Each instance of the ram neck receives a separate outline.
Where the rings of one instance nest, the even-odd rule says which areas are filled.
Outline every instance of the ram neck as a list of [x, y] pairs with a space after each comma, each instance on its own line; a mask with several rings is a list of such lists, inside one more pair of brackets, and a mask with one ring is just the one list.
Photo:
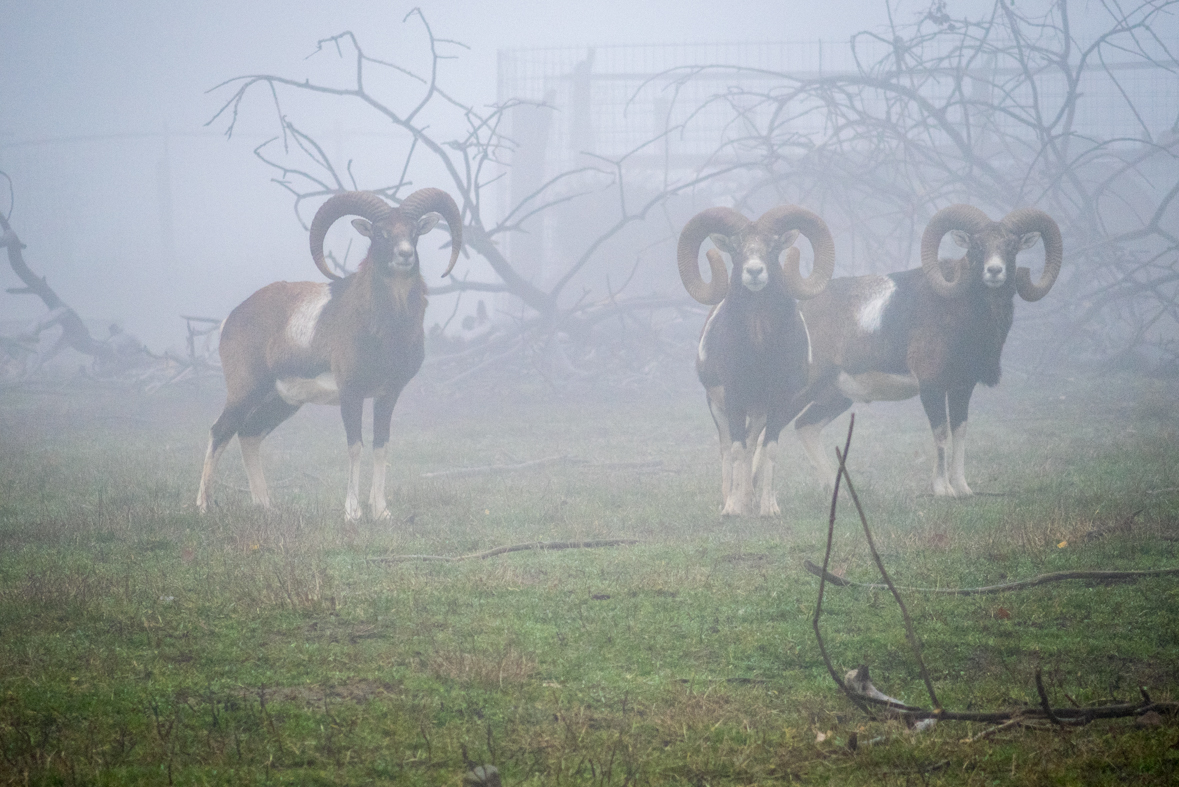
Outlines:
[[333, 298], [332, 316], [335, 320], [347, 322], [362, 329], [367, 334], [386, 341], [404, 340], [406, 334], [420, 333], [426, 304], [426, 286], [420, 275], [386, 277], [377, 274], [370, 266], [365, 265], [348, 281], [348, 285]]
[[985, 385], [994, 386], [999, 382], [1001, 374], [1001, 353], [1012, 323], [1013, 305], [1011, 293], [983, 291], [974, 294], [966, 300], [971, 311], [970, 319], [963, 322], [966, 332], [961, 338], [962, 349], [971, 367], [971, 376]]
[[797, 307], [793, 299], [781, 296], [772, 299], [747, 296], [731, 304], [735, 316], [739, 315], [737, 322], [750, 347], [760, 350], [764, 350], [777, 342], [775, 338], [780, 336], [792, 326]]

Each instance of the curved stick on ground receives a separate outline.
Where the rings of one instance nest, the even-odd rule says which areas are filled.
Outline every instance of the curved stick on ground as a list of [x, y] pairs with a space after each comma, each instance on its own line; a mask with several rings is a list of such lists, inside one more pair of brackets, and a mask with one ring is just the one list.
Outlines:
[[[824, 663], [834, 682], [852, 703], [869, 715], [874, 716], [872, 708], [883, 708], [887, 714], [902, 718], [909, 726], [916, 727], [924, 720], [985, 722], [1007, 727], [1036, 720], [1049, 720], [1055, 724], [1079, 726], [1100, 719], [1122, 718], [1142, 715], [1150, 711], [1173, 713], [1179, 712], [1179, 702], [1154, 702], [1145, 689], [1141, 690], [1142, 701], [1137, 703], [1117, 703], [1087, 707], [1052, 708], [1049, 702], [1038, 671], [1036, 675], [1037, 689], [1042, 704], [1035, 707], [1023, 707], [1006, 711], [947, 711], [938, 703], [927, 674], [907, 611], [890, 580], [872, 540], [866, 517], [855, 493], [846, 465], [854, 423], [854, 415], [843, 451], [836, 450], [839, 461], [828, 524], [828, 539], [823, 568], [816, 567], [820, 582], [812, 625]], [[840, 678], [831, 660], [821, 634], [820, 619], [826, 583], [848, 584], [827, 572], [832, 548], [834, 527], [840, 484], [846, 480], [875, 560], [900, 606], [905, 620], [907, 632], [935, 708], [927, 709], [906, 704], [878, 690], [868, 677], [867, 666], [862, 666]]]
[[[1128, 581], [1154, 577], [1179, 575], [1179, 568], [1167, 568], [1135, 571], [1123, 571], [1088, 570], [1056, 572], [1037, 576], [1029, 579], [997, 585], [968, 588], [930, 588], [899, 586], [898, 590], [909, 592], [963, 596], [992, 594], [1020, 590], [1060, 581], [1079, 580], [1106, 582]], [[832, 585], [857, 587], [869, 589], [887, 589], [887, 585], [880, 583], [868, 583], [858, 582], [835, 576], [809, 560], [804, 560], [804, 567], [808, 572], [820, 577]]]
[[483, 552], [459, 556], [407, 555], [400, 555], [370, 558], [369, 562], [382, 563], [404, 562], [418, 560], [424, 561], [457, 562], [468, 560], [483, 559], [503, 554], [524, 551], [551, 551], [571, 549], [597, 548], [636, 544], [641, 542], [635, 539], [602, 539], [604, 540], [574, 541], [531, 542], [494, 548]]

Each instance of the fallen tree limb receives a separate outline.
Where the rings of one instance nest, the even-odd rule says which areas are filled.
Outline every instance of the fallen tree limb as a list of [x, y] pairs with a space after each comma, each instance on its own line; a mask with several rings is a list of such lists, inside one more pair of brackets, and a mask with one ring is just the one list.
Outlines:
[[561, 455], [505, 465], [491, 465], [452, 469], [421, 473], [420, 478], [455, 478], [509, 473], [532, 469], [546, 465], [569, 462], [571, 458], [566, 455]]
[[[941, 588], [897, 587], [900, 591], [962, 596], [990, 594], [1024, 589], [1054, 582], [1073, 580], [1120, 581], [1179, 574], [1179, 567], [1158, 569], [1131, 571], [1112, 571], [1092, 570], [1054, 572], [1019, 581], [990, 586], [967, 588]], [[825, 577], [823, 569], [809, 560], [804, 560], [804, 567], [808, 572], [824, 578], [830, 584], [842, 587], [851, 586], [872, 589], [887, 589], [887, 585], [880, 583], [868, 583], [858, 582], [839, 577], [827, 571]]]
[[640, 543], [638, 539], [606, 539], [602, 540], [576, 541], [531, 542], [499, 547], [482, 552], [459, 556], [407, 555], [400, 555], [369, 558], [369, 563], [389, 563], [413, 561], [417, 560], [426, 561], [457, 562], [468, 560], [483, 559], [508, 553], [523, 551], [552, 551], [570, 549], [595, 548], [629, 545]]
[[[850, 478], [847, 461], [854, 425], [853, 413], [844, 450], [835, 449], [839, 464], [830, 510], [827, 545], [822, 569], [806, 560], [807, 570], [819, 576], [820, 582], [815, 612], [812, 623], [821, 655], [832, 679], [853, 704], [875, 719], [874, 709], [881, 709], [886, 716], [902, 719], [911, 729], [928, 729], [932, 721], [972, 721], [999, 725], [988, 734], [1030, 722], [1045, 721], [1059, 727], [1084, 725], [1096, 720], [1140, 716], [1153, 711], [1170, 714], [1179, 714], [1179, 702], [1154, 702], [1144, 687], [1140, 690], [1142, 700], [1136, 703], [1125, 702], [1083, 707], [1052, 707], [1039, 670], [1035, 672], [1035, 683], [1040, 705], [997, 711], [952, 711], [942, 707], [935, 693], [922, 657], [920, 644], [898, 589], [891, 581], [876, 546], [865, 514]], [[851, 585], [889, 589], [901, 610], [911, 648], [929, 695], [932, 708], [924, 708], [906, 704], [878, 690], [872, 683], [866, 664], [840, 678], [829, 656], [819, 624], [825, 587], [829, 583], [842, 586]], [[872, 556], [886, 584], [855, 583], [835, 576], [826, 569], [830, 562], [838, 497], [841, 486], [845, 486], [854, 503]], [[907, 588], [914, 591], [953, 593], [958, 595], [1030, 586], [1064, 578], [1119, 578], [1179, 573], [1179, 568], [1138, 572], [1061, 572], [1010, 585], [959, 590]], [[986, 736], [980, 735], [965, 740], [975, 740]]]
[[[958, 711], [921, 708], [903, 703], [880, 692], [869, 680], [867, 666], [861, 666], [858, 670], [850, 672], [844, 684], [849, 692], [863, 703], [888, 710], [887, 715], [903, 718], [908, 724], [922, 720], [969, 721], [1006, 725], [1031, 721], [1052, 721], [1056, 724], [1079, 726], [1100, 719], [1120, 718], [1140, 715], [1150, 711], [1171, 714], [1179, 713], [1179, 702], [1153, 701], [1144, 693], [1142, 702], [1135, 703], [1115, 703], [1085, 707], [1068, 707], [1052, 708], [1046, 704], [1046, 694], [1040, 694], [1041, 704], [1037, 706], [1027, 706], [1004, 711]], [[853, 674], [859, 680], [852, 680]]]
[[6, 247], [10, 266], [26, 286], [8, 291], [14, 294], [35, 294], [51, 312], [52, 319], [45, 323], [45, 329], [54, 323], [61, 326], [62, 334], [58, 342], [59, 346], [68, 345], [77, 351], [107, 363], [117, 361], [115, 349], [111, 344], [94, 339], [79, 316], [62, 301], [43, 276], [37, 276], [24, 261], [22, 251], [24, 246], [4, 215], [0, 212], [0, 247]]

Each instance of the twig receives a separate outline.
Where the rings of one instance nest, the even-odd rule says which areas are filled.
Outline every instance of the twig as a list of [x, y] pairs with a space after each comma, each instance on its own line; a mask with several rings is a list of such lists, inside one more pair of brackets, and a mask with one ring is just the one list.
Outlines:
[[[882, 707], [911, 725], [922, 720], [987, 722], [1001, 725], [986, 734], [1033, 720], [1049, 720], [1058, 725], [1080, 726], [1099, 719], [1121, 718], [1141, 715], [1150, 711], [1179, 713], [1179, 702], [1153, 702], [1144, 688], [1140, 688], [1142, 701], [1137, 703], [1117, 703], [1083, 708], [1075, 707], [1053, 708], [1049, 702], [1040, 671], [1036, 671], [1035, 679], [1040, 701], [1039, 707], [1023, 707], [1008, 711], [949, 711], [941, 707], [928, 676], [908, 611], [884, 567], [850, 477], [846, 464], [854, 422], [854, 415], [843, 451], [836, 448], [839, 470], [832, 500], [828, 529], [828, 544], [822, 569], [807, 563], [808, 569], [820, 576], [820, 587], [813, 624], [818, 644], [826, 666], [834, 681], [851, 701], [871, 716], [870, 706]], [[831, 575], [827, 568], [829, 564], [838, 496], [841, 483], [845, 483], [856, 507], [875, 562], [887, 584], [872, 587], [888, 587], [902, 611], [908, 637], [931, 699], [933, 709], [924, 709], [902, 703], [878, 690], [869, 680], [866, 666], [849, 673], [846, 679], [840, 678], [834, 668], [822, 639], [819, 623], [823, 594], [828, 581], [839, 585], [855, 584]], [[1177, 573], [1179, 569], [1154, 572], [1128, 572], [1136, 574], [1159, 573]], [[1092, 572], [1062, 572], [1071, 574]], [[1097, 572], [1103, 574], [1127, 572]]]
[[[274, 482], [268, 482], [267, 486], [271, 489], [283, 488], [289, 486], [298, 479], [299, 476], [293, 476]], [[251, 489], [234, 486], [228, 486], [228, 488], [241, 493], [249, 494]]]
[[566, 455], [561, 455], [527, 461], [515, 464], [478, 466], [479, 467], [458, 468], [446, 470], [422, 473], [420, 478], [455, 478], [509, 473], [532, 469], [550, 464], [570, 462], [570, 457]]
[[504, 465], [492, 465], [453, 469], [423, 473], [420, 478], [435, 478], [448, 477], [452, 478], [511, 473], [528, 470], [551, 464], [565, 463], [594, 468], [620, 468], [642, 470], [662, 468], [662, 460], [621, 461], [617, 462], [593, 462], [564, 455], [557, 456]]
[[866, 517], [846, 468], [844, 456], [840, 456], [842, 472], [863, 528], [873, 558], [888, 588], [901, 611], [907, 635], [922, 677], [933, 705], [940, 713], [941, 705], [937, 697], [923, 659], [920, 644], [913, 627], [911, 618], [898, 590], [894, 585], [885, 567], [874, 542]]
[[[1096, 580], [1100, 581], [1133, 580], [1144, 578], [1179, 574], [1179, 567], [1137, 571], [1073, 571], [1055, 572], [1038, 576], [1028, 579], [999, 585], [967, 588], [928, 588], [903, 586], [898, 588], [907, 592], [913, 592], [962, 596], [990, 594], [1024, 589], [1048, 583], [1069, 580]], [[879, 583], [863, 583], [841, 578], [827, 572], [826, 581], [837, 586], [851, 586], [872, 589], [886, 589], [887, 585]], [[809, 560], [805, 560], [804, 567], [807, 571], [821, 578], [824, 570]]]
[[460, 381], [476, 374], [482, 370], [499, 362], [513, 355], [524, 346], [524, 341], [522, 338], [515, 341], [508, 350], [500, 354], [485, 359], [479, 363], [463, 372], [442, 383], [442, 387], [449, 387]]
[[1010, 728], [1022, 726], [1027, 726], [1027, 720], [1016, 717], [981, 732], [974, 736], [963, 739], [963, 742], [976, 742], [983, 739], [991, 737], [998, 733]]
[[427, 561], [454, 562], [487, 558], [513, 552], [526, 551], [552, 551], [570, 549], [596, 548], [638, 544], [640, 540], [632, 539], [603, 539], [605, 540], [574, 541], [531, 542], [499, 547], [483, 552], [459, 556], [407, 555], [399, 555], [369, 558], [369, 562], [383, 564], [418, 560]]
[[846, 473], [846, 461], [854, 428], [855, 414], [850, 417], [848, 432], [843, 453], [838, 455], [840, 460], [836, 483], [832, 495], [829, 517], [826, 549], [815, 611], [812, 620], [812, 626], [821, 655], [831, 677], [836, 684], [860, 710], [871, 716], [873, 714], [858, 693], [846, 685], [833, 666], [824, 642], [819, 624], [822, 608], [826, 578], [829, 574], [826, 569], [829, 564], [833, 541], [833, 535], [837, 503], [841, 482]]

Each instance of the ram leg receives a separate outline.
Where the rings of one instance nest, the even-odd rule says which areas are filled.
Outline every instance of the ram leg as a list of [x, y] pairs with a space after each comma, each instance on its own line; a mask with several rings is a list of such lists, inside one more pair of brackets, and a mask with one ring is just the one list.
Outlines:
[[774, 489], [774, 468], [778, 450], [778, 439], [772, 439], [760, 446], [758, 452], [760, 458], [755, 475], [755, 494], [759, 500], [759, 516], [776, 516], [780, 514], [780, 510]]
[[248, 414], [238, 432], [238, 436], [242, 457], [253, 502], [263, 507], [269, 507], [270, 503], [268, 491], [260, 455], [260, 446], [265, 436], [299, 409], [299, 405], [290, 404], [275, 394], [270, 394], [262, 403]]
[[721, 467], [722, 508], [729, 497], [731, 489], [733, 467], [731, 450], [732, 440], [729, 430], [728, 419], [725, 412], [724, 391], [723, 386], [714, 386], [706, 389], [708, 406], [718, 432]]
[[391, 427], [392, 413], [399, 393], [379, 397], [374, 400], [373, 411], [373, 468], [369, 502], [372, 518], [383, 520], [391, 517], [387, 507], [386, 490], [386, 453]]
[[269, 508], [270, 504], [268, 490], [260, 458], [260, 446], [263, 438], [259, 436], [247, 436], [239, 434], [239, 442], [242, 458], [253, 503], [264, 508]]
[[749, 406], [739, 401], [734, 401], [730, 391], [725, 393], [730, 394], [726, 403], [727, 428], [732, 440], [730, 447], [732, 474], [730, 493], [726, 498], [721, 513], [725, 516], [745, 516], [749, 514], [753, 503], [753, 465], [755, 454], [755, 446], [748, 436], [756, 427], [760, 432], [760, 427], [755, 424], [751, 426], [750, 421], [756, 421], [757, 417], [750, 418]]
[[221, 414], [210, 430], [210, 437], [202, 470], [196, 501], [198, 510], [202, 513], [207, 512], [212, 496], [213, 476], [217, 463], [228, 444], [233, 437], [245, 423], [249, 415], [265, 398], [265, 390], [257, 390], [250, 394], [239, 399], [228, 401]]
[[754, 487], [758, 488], [760, 471], [765, 458], [762, 449], [765, 433], [766, 418], [764, 414], [758, 414], [748, 416], [745, 437], [746, 445], [753, 450], [752, 461], [752, 476]]
[[752, 471], [752, 462], [754, 450], [739, 441], [733, 441], [731, 445], [732, 468], [732, 483], [730, 494], [726, 500], [721, 512], [723, 516], [748, 516], [751, 507], [753, 494]]
[[199, 485], [196, 503], [200, 513], [207, 513], [212, 491], [212, 477], [218, 461], [229, 441], [217, 441], [216, 437], [211, 435], [207, 448]]
[[360, 465], [363, 446], [361, 432], [363, 397], [351, 392], [340, 391], [340, 409], [345, 428], [348, 446], [349, 466], [345, 505], [345, 514], [348, 521], [358, 520], [362, 514], [359, 499]]
[[935, 444], [935, 453], [932, 484], [934, 495], [940, 497], [955, 497], [956, 493], [949, 480], [949, 465], [950, 431], [947, 417], [946, 392], [941, 389], [935, 389], [922, 386], [920, 393], [920, 398], [930, 424]]
[[950, 470], [950, 484], [957, 497], [967, 497], [974, 494], [966, 481], [964, 469], [969, 401], [973, 390], [973, 386], [962, 389], [952, 389], [947, 395], [950, 427], [952, 438], [952, 464]]
[[826, 489], [833, 489], [837, 480], [838, 468], [832, 457], [830, 448], [824, 448], [821, 439], [821, 431], [833, 420], [852, 406], [852, 400], [835, 391], [810, 404], [798, 417], [795, 422], [795, 429], [805, 452], [812, 465], [817, 471]]

